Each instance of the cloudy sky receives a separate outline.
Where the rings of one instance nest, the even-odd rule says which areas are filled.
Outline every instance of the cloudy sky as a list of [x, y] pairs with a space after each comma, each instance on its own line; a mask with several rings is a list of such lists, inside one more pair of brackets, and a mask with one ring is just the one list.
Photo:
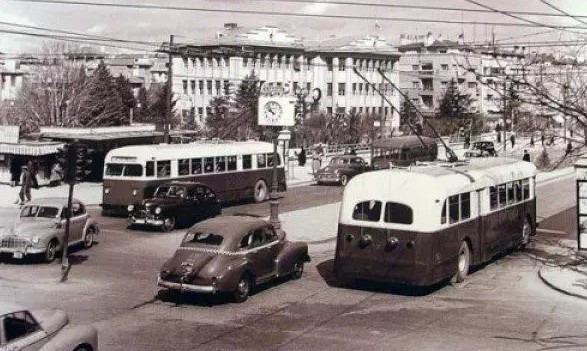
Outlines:
[[[227, 22], [235, 22], [244, 27], [256, 27], [262, 25], [275, 25], [309, 41], [326, 39], [333, 36], [341, 38], [369, 34], [378, 34], [398, 44], [400, 34], [424, 34], [429, 31], [453, 39], [463, 30], [468, 42], [478, 42], [490, 39], [494, 32], [497, 39], [523, 36], [513, 41], [522, 43], [526, 42], [552, 40], [561, 41], [585, 38], [571, 32], [587, 31], [587, 0], [363, 0], [329, 0], [312, 2], [307, 0], [277, 1], [253, 0], [154, 0], [147, 1], [131, 0], [0, 0], [0, 52], [7, 54], [36, 53], [46, 39], [8, 32], [66, 35], [16, 26], [24, 25], [118, 39], [158, 43], [168, 39], [170, 33], [176, 35], [177, 41], [190, 42], [212, 36]], [[407, 9], [378, 6], [372, 4], [430, 6], [484, 10], [473, 1], [503, 11], [522, 11], [559, 14], [560, 17], [522, 15], [525, 19], [541, 23], [530, 27], [511, 27], [482, 24], [445, 24], [428, 22], [425, 20], [443, 20], [461, 22], [476, 22], [527, 23], [498, 13]], [[111, 6], [92, 6], [89, 2], [102, 4], [149, 5], [173, 6], [193, 9], [189, 10], [124, 8]], [[546, 1], [571, 15], [586, 17], [577, 19], [565, 16], [545, 4]], [[153, 47], [126, 43], [119, 45], [149, 51]], [[548, 26], [576, 26], [566, 31], [554, 30]], [[263, 14], [230, 13], [243, 10], [267, 12]], [[352, 16], [357, 18], [329, 18], [324, 16]], [[80, 2], [85, 3], [75, 5], [66, 3]], [[103, 48], [115, 52], [116, 48]]]

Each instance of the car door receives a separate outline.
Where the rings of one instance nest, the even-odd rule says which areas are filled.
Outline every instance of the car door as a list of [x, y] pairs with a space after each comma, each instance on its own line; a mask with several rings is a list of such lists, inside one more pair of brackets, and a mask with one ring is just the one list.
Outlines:
[[254, 267], [256, 276], [258, 280], [262, 280], [272, 273], [273, 269], [273, 261], [270, 253], [267, 249], [265, 245], [267, 244], [266, 239], [265, 229], [262, 227], [256, 229], [252, 231], [252, 240], [250, 253], [251, 261]]
[[43, 345], [48, 341], [47, 335], [42, 329], [29, 312], [25, 311], [20, 311], [18, 312], [11, 313], [0, 317], [3, 339], [1, 340], [0, 349], [10, 351], [35, 351], [40, 350]]
[[264, 250], [269, 258], [271, 265], [270, 269], [270, 273], [274, 274], [277, 273], [277, 268], [276, 261], [281, 249], [282, 249], [282, 245], [280, 245], [279, 239], [272, 226], [268, 226], [263, 228], [265, 237], [265, 242], [266, 242]]
[[84, 205], [78, 202], [74, 202], [72, 205], [72, 216], [70, 220], [70, 233], [69, 242], [72, 243], [80, 241], [83, 239], [83, 232], [88, 216]]

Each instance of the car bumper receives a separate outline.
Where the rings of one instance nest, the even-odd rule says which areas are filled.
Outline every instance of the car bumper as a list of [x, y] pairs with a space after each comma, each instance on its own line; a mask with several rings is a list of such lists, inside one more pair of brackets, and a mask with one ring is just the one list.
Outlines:
[[164, 220], [163, 219], [149, 218], [139, 218], [132, 216], [130, 217], [129, 218], [129, 224], [134, 225], [140, 225], [159, 226], [163, 226], [164, 222]]
[[162, 280], [159, 275], [157, 279], [157, 284], [159, 287], [163, 287], [168, 289], [175, 290], [182, 292], [193, 292], [214, 294], [218, 292], [217, 286], [213, 285], [199, 285], [178, 283]]
[[24, 248], [20, 247], [12, 248], [0, 247], [0, 254], [11, 254], [14, 258], [19, 259], [23, 259], [25, 256], [30, 255], [34, 255], [43, 253], [47, 252], [45, 248], [28, 247]]
[[331, 174], [320, 174], [315, 176], [315, 180], [319, 182], [333, 182], [337, 183], [340, 182], [340, 177], [339, 175]]

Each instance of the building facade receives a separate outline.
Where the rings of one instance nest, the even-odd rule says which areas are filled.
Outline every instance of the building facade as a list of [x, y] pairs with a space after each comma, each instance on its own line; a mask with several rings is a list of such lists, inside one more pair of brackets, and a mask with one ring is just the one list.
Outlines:
[[[214, 97], [233, 96], [242, 80], [254, 73], [262, 83], [268, 82], [278, 87], [288, 83], [294, 92], [300, 89], [310, 92], [317, 88], [322, 93], [318, 108], [327, 114], [341, 113], [374, 114], [380, 116], [388, 134], [399, 125], [399, 102], [399, 95], [389, 82], [399, 86], [398, 63], [400, 54], [395, 48], [382, 38], [371, 36], [348, 42], [325, 41], [311, 45], [277, 27], [266, 26], [250, 30], [243, 29], [234, 24], [227, 24], [223, 32], [218, 33], [214, 39], [191, 44], [182, 44], [177, 47], [182, 54], [173, 58], [173, 75], [172, 90], [177, 101], [177, 107], [183, 118], [194, 118], [198, 124], [205, 124], [206, 117], [211, 113], [209, 104]], [[384, 93], [385, 99], [377, 93], [371, 84]], [[354, 67], [365, 77], [367, 82], [354, 72]], [[379, 70], [387, 77], [382, 77]]]

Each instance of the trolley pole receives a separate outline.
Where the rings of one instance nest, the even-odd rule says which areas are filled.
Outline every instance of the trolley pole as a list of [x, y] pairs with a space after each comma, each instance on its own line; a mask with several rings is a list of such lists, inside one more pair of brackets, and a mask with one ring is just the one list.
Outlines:
[[504, 78], [503, 89], [503, 149], [505, 153], [507, 146], [507, 78]]
[[279, 212], [278, 207], [279, 207], [278, 194], [278, 174], [277, 170], [278, 156], [278, 127], [272, 127], [273, 145], [273, 154], [272, 177], [272, 183], [270, 197], [270, 221], [273, 226], [276, 230], [281, 228], [281, 224], [278, 216]]
[[172, 65], [173, 61], [172, 48], [174, 44], [174, 35], [170, 35], [169, 47], [168, 54], [168, 68], [167, 91], [167, 107], [166, 112], [164, 120], [164, 129], [163, 127], [164, 135], [164, 143], [169, 143], [170, 139], [169, 135], [170, 123], [172, 115], [172, 82], [173, 72]]

